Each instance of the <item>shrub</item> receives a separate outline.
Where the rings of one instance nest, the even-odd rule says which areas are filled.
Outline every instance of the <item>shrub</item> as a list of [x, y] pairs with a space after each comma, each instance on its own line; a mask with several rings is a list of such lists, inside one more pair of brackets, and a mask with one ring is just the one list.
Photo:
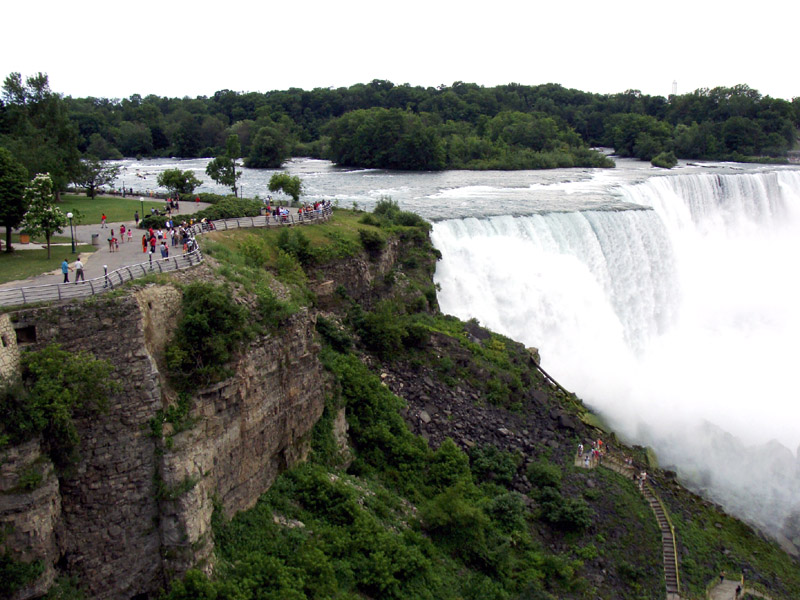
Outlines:
[[558, 490], [561, 486], [562, 473], [560, 468], [555, 464], [540, 460], [530, 465], [527, 471], [527, 476], [531, 483], [540, 488], [550, 487]]
[[487, 509], [487, 512], [498, 525], [501, 531], [507, 534], [517, 531], [524, 531], [526, 524], [525, 516], [526, 508], [522, 495], [516, 492], [507, 492], [496, 497], [492, 500]]
[[76, 415], [106, 410], [109, 395], [118, 389], [119, 384], [110, 379], [112, 368], [108, 361], [95, 359], [90, 353], [65, 351], [56, 343], [37, 351], [26, 352], [22, 357], [21, 380], [14, 382], [6, 381], [0, 394], [0, 432], [8, 435], [11, 440], [17, 443], [42, 433], [49, 455], [60, 468], [77, 460], [77, 447], [80, 439], [72, 417]]
[[438, 490], [442, 490], [463, 481], [471, 483], [472, 479], [469, 467], [469, 461], [467, 457], [456, 445], [451, 438], [447, 438], [440, 446], [434, 454], [430, 463], [427, 479], [428, 483]]
[[512, 481], [517, 469], [518, 460], [516, 456], [509, 452], [505, 452], [492, 445], [476, 446], [469, 453], [472, 471], [476, 478], [487, 481], [493, 481], [505, 485], [509, 485]]
[[323, 316], [317, 316], [316, 329], [320, 334], [325, 342], [331, 345], [332, 348], [338, 352], [348, 352], [352, 345], [352, 340], [343, 329], [339, 328], [333, 321], [328, 319]]
[[203, 218], [214, 220], [225, 219], [239, 217], [253, 217], [261, 215], [262, 203], [257, 200], [239, 198], [232, 196], [226, 196], [221, 200], [209, 207], [196, 213], [195, 218], [199, 220]]
[[676, 166], [678, 162], [674, 152], [671, 151], [667, 152], [663, 152], [657, 155], [651, 160], [651, 164], [656, 167], [670, 169]]
[[257, 268], [264, 268], [268, 266], [270, 258], [270, 252], [266, 241], [262, 238], [254, 236], [247, 236], [238, 244], [238, 251], [244, 258], [246, 266]]
[[260, 282], [256, 287], [255, 291], [257, 306], [257, 314], [259, 322], [271, 329], [276, 328], [285, 323], [288, 318], [296, 312], [297, 308], [291, 303], [280, 300], [266, 282]]
[[247, 310], [235, 302], [229, 288], [204, 282], [193, 282], [183, 289], [182, 312], [173, 342], [168, 346], [166, 356], [168, 366], [177, 386], [182, 390], [196, 386], [197, 382], [207, 384], [220, 379], [226, 374], [225, 363], [229, 361], [234, 348], [246, 336]]
[[303, 232], [298, 229], [284, 228], [280, 230], [277, 241], [278, 248], [290, 255], [294, 256], [304, 267], [312, 265], [315, 261], [315, 256], [310, 241]]
[[477, 557], [486, 553], [486, 538], [490, 523], [489, 518], [480, 508], [468, 499], [468, 485], [458, 484], [443, 491], [420, 509], [421, 526], [452, 553], [469, 562]]
[[359, 229], [359, 235], [361, 243], [364, 248], [370, 255], [374, 257], [379, 254], [386, 244], [386, 240], [380, 232], [375, 230]]
[[26, 585], [35, 581], [44, 572], [44, 564], [42, 560], [37, 560], [27, 563], [16, 559], [12, 554], [5, 550], [0, 553], [0, 587], [3, 591], [4, 597], [12, 597], [14, 593]]
[[216, 204], [228, 197], [233, 197], [213, 193], [205, 192], [201, 192], [199, 193], [195, 193], [181, 201], [187, 202], [191, 202], [195, 200], [195, 198], [199, 197], [200, 201], [205, 203], [212, 204]]
[[166, 224], [170, 217], [163, 215], [146, 215], [139, 223], [139, 228], [147, 230], [151, 228], [156, 229], [161, 229], [165, 228]]
[[592, 524], [593, 511], [582, 498], [564, 498], [559, 491], [552, 487], [545, 487], [538, 493], [538, 500], [540, 505], [542, 518], [560, 528], [565, 530], [576, 531], [586, 529]]

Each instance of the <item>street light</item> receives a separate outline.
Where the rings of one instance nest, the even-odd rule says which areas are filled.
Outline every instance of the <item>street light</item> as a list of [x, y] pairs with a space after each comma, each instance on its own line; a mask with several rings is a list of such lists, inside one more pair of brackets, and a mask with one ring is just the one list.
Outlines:
[[144, 211], [143, 204], [144, 198], [140, 196], [141, 210], [141, 219], [144, 219], [145, 216]]
[[75, 244], [73, 224], [72, 225], [73, 214], [72, 212], [68, 212], [66, 216], [69, 219], [70, 225], [71, 240], [72, 254], [76, 253], [76, 248]]

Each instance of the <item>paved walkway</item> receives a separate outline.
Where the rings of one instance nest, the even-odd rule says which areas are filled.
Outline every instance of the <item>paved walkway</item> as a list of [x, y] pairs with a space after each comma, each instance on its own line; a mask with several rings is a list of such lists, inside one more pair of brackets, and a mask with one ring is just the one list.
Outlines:
[[736, 600], [736, 596], [735, 591], [740, 582], [726, 579], [716, 585], [710, 590], [709, 595], [710, 600]]
[[[90, 244], [94, 233], [99, 235], [100, 245], [94, 252], [81, 254], [86, 279], [104, 276], [104, 264], [108, 267], [109, 272], [124, 266], [148, 261], [148, 254], [142, 252], [141, 240], [144, 230], [133, 228], [132, 243], [127, 242], [127, 232], [124, 242], [119, 244], [119, 252], [111, 252], [107, 240], [112, 229], [119, 240], [119, 226], [125, 223], [126, 229], [135, 225], [132, 219], [130, 222], [122, 222], [108, 223], [108, 228], [101, 228], [100, 224], [74, 226], [77, 243]], [[63, 282], [60, 263], [65, 257], [72, 267], [78, 255], [71, 253], [71, 245], [51, 246], [51, 256], [58, 261], [59, 267], [47, 273], [22, 280], [3, 283], [0, 288], [43, 285]], [[181, 203], [182, 212], [172, 217], [179, 222], [190, 215], [209, 206], [205, 203], [187, 203]], [[178, 247], [170, 247], [170, 256], [174, 251], [183, 252]], [[73, 270], [69, 275], [70, 282], [74, 282], [75, 274]], [[68, 227], [60, 235], [69, 235]], [[160, 252], [157, 251], [155, 257], [160, 258]], [[14, 244], [17, 249], [21, 244]], [[38, 248], [42, 245], [34, 244]]]

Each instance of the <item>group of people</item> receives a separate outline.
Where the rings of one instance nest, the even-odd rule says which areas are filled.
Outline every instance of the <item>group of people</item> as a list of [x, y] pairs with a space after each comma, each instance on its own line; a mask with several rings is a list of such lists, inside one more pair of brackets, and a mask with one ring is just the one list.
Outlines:
[[128, 238], [128, 242], [132, 242], [132, 227], [126, 228], [125, 224], [121, 224], [119, 230], [119, 238], [116, 237], [115, 230], [111, 228], [109, 236], [107, 240], [109, 244], [109, 251], [114, 252], [119, 251], [119, 244], [125, 242], [126, 232]]
[[156, 230], [151, 227], [142, 237], [142, 249], [143, 253], [147, 253], [149, 248], [150, 254], [154, 254], [158, 246], [162, 258], [169, 258], [170, 247], [182, 247], [184, 253], [193, 251], [195, 247], [195, 242], [190, 230], [191, 224], [185, 221], [175, 227], [171, 218], [166, 223], [166, 231], [161, 228]]
[[592, 441], [590, 450], [584, 453], [584, 447], [583, 443], [579, 443], [578, 448], [578, 457], [583, 459], [584, 463], [584, 467], [588, 468], [591, 466], [597, 466], [600, 462], [605, 453], [605, 447], [602, 439], [598, 438], [596, 441]]
[[61, 270], [64, 278], [63, 283], [69, 283], [69, 272], [74, 270], [76, 274], [75, 279], [75, 285], [80, 281], [85, 282], [84, 271], [84, 266], [79, 254], [75, 261], [74, 266], [70, 266], [67, 258], [65, 258], [61, 265]]
[[[329, 208], [331, 204], [329, 200], [325, 201], [317, 201], [312, 204], [305, 203], [297, 209], [297, 215], [300, 221], [309, 217], [321, 215], [322, 211]], [[287, 207], [271, 206], [271, 197], [265, 203], [266, 215], [272, 215], [274, 222], [287, 222], [291, 213]]]

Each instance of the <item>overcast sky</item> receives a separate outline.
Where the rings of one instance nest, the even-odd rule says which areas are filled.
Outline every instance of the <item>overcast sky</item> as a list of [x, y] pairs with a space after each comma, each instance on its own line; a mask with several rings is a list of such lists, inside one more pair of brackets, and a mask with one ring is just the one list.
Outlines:
[[573, 1], [495, 0], [491, 2], [416, 0], [393, 2], [350, 0], [285, 0], [278, 2], [190, 2], [169, 0], [128, 2], [46, 0], [8, 3], [3, 8], [4, 27], [0, 43], [0, 75], [47, 73], [53, 90], [66, 95], [123, 98], [135, 93], [174, 97], [212, 95], [216, 90], [255, 91], [347, 86], [379, 79], [425, 86], [449, 85], [458, 80], [491, 86], [513, 82], [533, 85], [551, 82], [586, 91], [610, 94], [636, 88], [647, 94], [668, 96], [675, 80], [680, 94], [704, 87], [729, 86], [744, 83], [768, 96], [790, 99], [800, 95], [800, 79], [797, 75], [797, 31], [800, 3], [795, 0], [748, 3], [696, 0], [668, 0], [657, 2], [618, 0]]

